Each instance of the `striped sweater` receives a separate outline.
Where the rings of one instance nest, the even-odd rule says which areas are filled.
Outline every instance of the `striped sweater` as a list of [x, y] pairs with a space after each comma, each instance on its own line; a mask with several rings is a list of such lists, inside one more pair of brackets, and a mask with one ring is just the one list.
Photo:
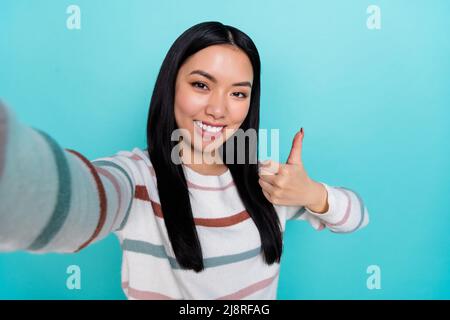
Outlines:
[[[176, 260], [166, 230], [159, 200], [156, 177], [147, 151], [137, 148], [90, 161], [77, 151], [61, 148], [55, 140], [44, 132], [19, 123], [11, 109], [7, 108], [0, 103], [0, 250], [5, 252], [23, 250], [35, 253], [57, 252], [64, 253], [76, 252], [104, 238], [112, 232], [118, 237], [123, 252], [122, 261], [122, 287], [128, 299], [276, 299], [280, 264], [268, 265], [264, 262], [258, 230], [243, 206], [229, 170], [218, 176], [203, 175], [182, 164], [188, 185], [194, 218], [202, 250], [205, 270], [199, 273], [189, 270], [181, 269]], [[324, 185], [328, 192], [329, 211], [320, 215], [302, 207], [274, 205], [284, 232], [287, 220], [305, 220], [316, 230], [328, 229], [333, 232], [342, 233], [352, 232], [365, 226], [369, 220], [367, 210], [358, 194], [348, 189]]]

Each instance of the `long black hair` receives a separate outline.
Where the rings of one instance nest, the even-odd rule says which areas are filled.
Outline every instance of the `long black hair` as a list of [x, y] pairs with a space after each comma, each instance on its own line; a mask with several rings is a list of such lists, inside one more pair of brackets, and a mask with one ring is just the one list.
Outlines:
[[[225, 25], [219, 22], [203, 22], [190, 28], [178, 37], [169, 50], [162, 64], [154, 88], [150, 104], [147, 127], [147, 149], [156, 174], [158, 191], [165, 224], [172, 247], [178, 263], [183, 269], [192, 269], [198, 272], [204, 270], [202, 251], [193, 217], [187, 185], [182, 166], [173, 162], [170, 155], [178, 143], [171, 139], [172, 132], [178, 128], [175, 120], [174, 109], [175, 85], [178, 71], [188, 57], [209, 46], [221, 44], [230, 44], [239, 48], [247, 55], [251, 62], [253, 69], [253, 81], [249, 112], [240, 127], [244, 132], [253, 128], [258, 134], [259, 126], [260, 98], [260, 61], [259, 54], [255, 45], [248, 35], [234, 27]], [[264, 259], [267, 264], [280, 263], [282, 251], [282, 238], [280, 222], [273, 205], [266, 199], [258, 182], [257, 152], [252, 152], [245, 143], [246, 162], [242, 165], [235, 162], [227, 164], [241, 199], [249, 215], [253, 220], [259, 231]], [[220, 148], [224, 163], [229, 162], [226, 158], [227, 143], [233, 139], [232, 135]], [[238, 152], [234, 143], [234, 156]], [[247, 161], [252, 157], [256, 157], [256, 161]]]

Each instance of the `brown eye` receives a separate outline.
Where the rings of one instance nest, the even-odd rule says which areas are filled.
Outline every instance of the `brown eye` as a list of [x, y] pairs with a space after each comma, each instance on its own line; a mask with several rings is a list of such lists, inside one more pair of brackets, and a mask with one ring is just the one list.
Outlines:
[[239, 98], [246, 98], [247, 96], [245, 93], [241, 92], [237, 92], [233, 93], [233, 95]]
[[207, 85], [201, 82], [193, 82], [192, 85], [193, 87], [198, 88], [202, 90], [204, 90], [208, 88]]

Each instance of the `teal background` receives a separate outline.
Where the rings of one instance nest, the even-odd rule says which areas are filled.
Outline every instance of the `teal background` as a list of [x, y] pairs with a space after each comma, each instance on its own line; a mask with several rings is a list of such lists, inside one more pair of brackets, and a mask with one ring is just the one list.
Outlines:
[[[333, 185], [342, 185], [358, 191], [365, 201], [370, 213], [370, 226], [353, 234], [341, 235], [327, 231], [317, 232], [304, 222], [288, 221], [279, 286], [278, 299], [450, 299], [449, 183], [450, 179], [448, 146], [450, 111], [450, 1], [444, 1], [299, 1], [225, 1], [217, 2], [100, 0], [48, 1], [2, 0], [0, 4], [0, 97], [14, 109], [22, 122], [46, 131], [64, 147], [78, 150], [91, 159], [112, 154], [119, 150], [145, 146], [145, 129], [149, 102], [157, 72], [170, 45], [187, 28], [201, 21], [216, 20], [238, 27], [251, 36], [259, 49], [262, 61], [262, 128], [280, 128], [281, 160], [286, 160], [295, 133], [302, 125], [305, 129], [303, 156], [306, 168], [312, 178]], [[121, 251], [116, 237], [110, 237], [76, 254], [35, 255], [23, 252], [0, 254], [0, 299], [125, 299], [120, 287]], [[81, 290], [68, 290], [66, 268], [73, 264], [79, 265], [82, 271]], [[81, 7], [81, 30], [68, 30], [66, 9], [71, 3]], [[368, 30], [366, 9], [371, 3], [381, 7], [381, 30]], [[368, 290], [366, 268], [377, 264], [381, 269], [381, 290]]]

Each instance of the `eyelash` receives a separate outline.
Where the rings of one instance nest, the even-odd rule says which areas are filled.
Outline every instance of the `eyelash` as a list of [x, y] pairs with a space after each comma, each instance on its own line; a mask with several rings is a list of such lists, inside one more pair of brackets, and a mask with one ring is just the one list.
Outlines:
[[[194, 88], [198, 88], [202, 90], [204, 90], [204, 87], [208, 88], [207, 87], [207, 85], [201, 82], [196, 82], [198, 81], [194, 82], [193, 81], [192, 85]], [[232, 94], [240, 94], [243, 96], [239, 97], [237, 97], [243, 99], [247, 98], [247, 94], [246, 94], [242, 92], [235, 92]], [[203, 87], [199, 87], [198, 85], [205, 86]]]

